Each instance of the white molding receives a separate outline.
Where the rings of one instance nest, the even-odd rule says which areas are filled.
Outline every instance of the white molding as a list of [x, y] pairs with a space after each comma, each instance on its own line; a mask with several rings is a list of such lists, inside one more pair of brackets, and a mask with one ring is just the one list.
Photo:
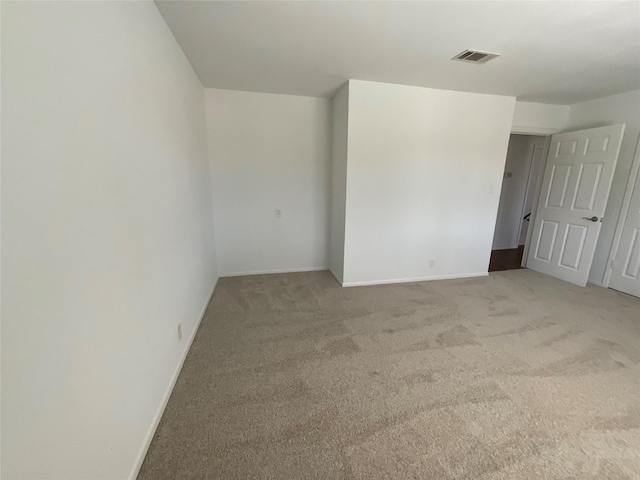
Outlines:
[[613, 272], [613, 263], [617, 256], [626, 220], [629, 210], [632, 196], [636, 187], [636, 182], [640, 182], [640, 138], [639, 138], [633, 162], [631, 168], [627, 185], [623, 199], [615, 230], [611, 248], [607, 261], [601, 286], [608, 289]]
[[441, 280], [462, 279], [467, 278], [489, 276], [488, 272], [484, 272], [478, 273], [452, 275], [445, 275], [424, 277], [420, 277], [397, 279], [378, 280], [359, 282], [343, 282], [342, 285], [344, 287], [365, 286], [391, 284], [415, 282], [429, 281], [434, 280]]
[[128, 478], [131, 480], [136, 480], [156, 431], [167, 405], [183, 366], [191, 347], [210, 301], [211, 301], [220, 276], [215, 281], [210, 295], [207, 300], [197, 323], [195, 326], [180, 360], [174, 372], [156, 413], [148, 430], [143, 443], [140, 449]]
[[345, 286], [344, 285], [342, 278], [333, 271], [333, 269], [329, 268], [329, 271], [331, 274], [341, 286]]
[[[517, 233], [517, 241], [520, 245], [522, 231], [525, 221], [529, 223], [527, 231], [531, 225], [531, 219], [525, 220], [527, 213], [525, 208], [527, 200], [530, 194], [530, 185], [532, 173], [534, 169], [534, 160], [536, 152], [538, 149], [542, 150], [541, 154], [544, 156], [547, 141], [542, 145], [534, 143], [529, 154], [529, 166], [527, 174], [527, 178], [524, 191], [525, 192], [522, 204], [521, 212], [519, 218], [520, 218]], [[541, 168], [538, 173], [538, 178], [544, 174], [544, 172]], [[542, 157], [540, 164], [544, 163], [544, 159]], [[521, 262], [521, 266], [524, 260], [524, 253]], [[525, 238], [525, 242], [522, 247], [526, 246], [526, 235]], [[533, 210], [533, 204], [532, 210], [529, 214], [529, 218]], [[536, 187], [538, 183], [536, 180]], [[533, 192], [535, 199], [535, 192]]]
[[523, 268], [527, 268], [530, 247], [533, 234], [534, 226], [537, 217], [538, 205], [544, 180], [544, 177], [547, 165], [552, 136], [547, 136], [544, 147], [541, 168], [537, 184], [535, 188], [534, 198], [532, 208], [531, 215], [529, 219], [529, 226], [527, 232], [521, 265]]
[[284, 269], [264, 270], [254, 271], [238, 272], [226, 273], [219, 276], [221, 277], [233, 277], [240, 276], [263, 275], [272, 274], [295, 273], [321, 271], [329, 270], [329, 266], [323, 266], [321, 267], [310, 267], [290, 269]]
[[492, 250], [504, 250], [515, 249], [519, 248], [519, 245], [500, 245], [496, 246], [494, 246], [493, 245]]

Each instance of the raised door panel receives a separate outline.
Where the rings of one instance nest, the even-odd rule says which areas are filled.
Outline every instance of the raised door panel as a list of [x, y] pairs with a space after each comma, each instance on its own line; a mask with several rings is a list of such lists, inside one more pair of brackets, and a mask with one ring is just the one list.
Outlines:
[[589, 228], [583, 225], [568, 224], [566, 228], [560, 255], [560, 259], [559, 263], [561, 266], [575, 270], [579, 269], [583, 251]]
[[547, 262], [551, 261], [557, 236], [558, 232], [559, 223], [551, 221], [543, 220], [542, 222], [537, 241], [537, 245], [535, 251], [535, 258], [542, 261]]
[[551, 179], [547, 191], [545, 208], [564, 208], [566, 199], [568, 187], [572, 169], [572, 165], [553, 165], [552, 168]]
[[594, 208], [603, 168], [603, 163], [593, 163], [591, 164], [584, 164], [580, 165], [577, 184], [572, 204], [572, 210], [577, 210], [591, 212]]

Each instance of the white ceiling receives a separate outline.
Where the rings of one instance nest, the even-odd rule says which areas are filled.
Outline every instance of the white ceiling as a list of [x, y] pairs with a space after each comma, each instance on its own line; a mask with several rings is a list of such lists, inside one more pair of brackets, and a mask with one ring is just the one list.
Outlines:
[[[164, 1], [157, 0], [156, 4], [190, 61], [205, 87], [312, 96], [329, 96], [348, 78], [455, 90], [516, 96], [519, 100], [544, 103], [571, 104], [640, 88], [640, 1], [515, 1], [337, 2], [315, 1], [289, 2]], [[499, 53], [501, 57], [484, 65], [467, 64], [449, 59], [467, 48]]]

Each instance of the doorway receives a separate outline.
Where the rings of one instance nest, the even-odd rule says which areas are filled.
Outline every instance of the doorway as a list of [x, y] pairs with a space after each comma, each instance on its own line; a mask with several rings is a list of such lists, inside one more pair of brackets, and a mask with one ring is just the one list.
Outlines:
[[518, 269], [522, 268], [523, 258], [531, 214], [536, 198], [536, 194], [544, 169], [544, 155], [548, 137], [543, 136], [512, 134], [510, 137], [493, 242], [489, 272]]

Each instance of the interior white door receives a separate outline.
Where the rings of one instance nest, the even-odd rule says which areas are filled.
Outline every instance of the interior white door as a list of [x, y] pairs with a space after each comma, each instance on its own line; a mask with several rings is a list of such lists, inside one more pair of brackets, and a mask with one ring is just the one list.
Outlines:
[[640, 297], [640, 174], [638, 174], [633, 188], [628, 211], [624, 224], [621, 238], [615, 259], [613, 265], [613, 270], [610, 282], [609, 287], [632, 295]]
[[558, 134], [552, 137], [529, 250], [526, 267], [581, 286], [586, 286], [613, 178], [625, 125], [623, 124]]

